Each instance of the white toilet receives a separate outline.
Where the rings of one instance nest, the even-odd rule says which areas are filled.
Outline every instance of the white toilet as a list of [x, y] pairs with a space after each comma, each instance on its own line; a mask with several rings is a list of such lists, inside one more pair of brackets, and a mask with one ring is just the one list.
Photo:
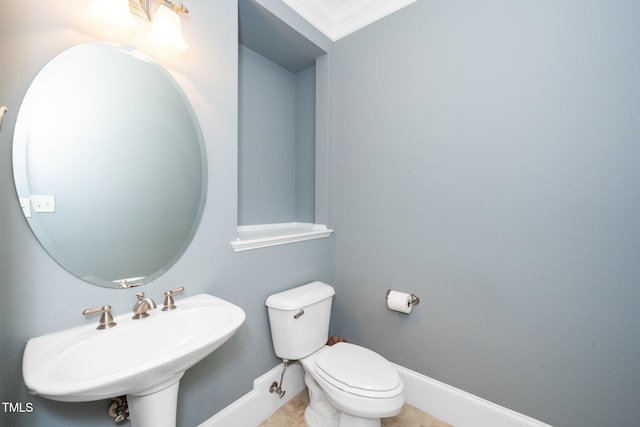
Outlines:
[[335, 291], [330, 285], [318, 281], [269, 296], [266, 301], [274, 349], [277, 356], [286, 361], [299, 360], [305, 370], [305, 382], [309, 390], [310, 402], [305, 412], [305, 421], [309, 427], [380, 427], [380, 417], [397, 416], [404, 403], [404, 383], [393, 365], [377, 353], [363, 347], [347, 343], [338, 343], [332, 346], [327, 346], [332, 300]]

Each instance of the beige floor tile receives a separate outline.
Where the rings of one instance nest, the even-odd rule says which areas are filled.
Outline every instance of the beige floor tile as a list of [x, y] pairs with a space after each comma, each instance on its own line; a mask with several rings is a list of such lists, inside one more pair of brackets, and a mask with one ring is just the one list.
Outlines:
[[[304, 411], [310, 400], [306, 389], [292, 399], [269, 418], [262, 423], [259, 427], [306, 427], [304, 420]], [[434, 417], [406, 403], [401, 412], [396, 417], [385, 418], [381, 419], [382, 427], [454, 427], [449, 424]]]
[[434, 420], [432, 423], [431, 427], [453, 427], [452, 425], [445, 422], [441, 420], [434, 418]]
[[452, 427], [452, 426], [420, 410], [409, 404], [405, 404], [401, 412], [396, 417], [384, 418], [381, 421], [382, 427]]
[[269, 418], [260, 424], [259, 427], [299, 427], [300, 425], [299, 421], [294, 420], [285, 413], [280, 411], [278, 411]]
[[306, 389], [293, 398], [285, 405], [280, 409], [292, 419], [304, 427], [304, 413], [309, 401], [308, 393], [307, 393]]

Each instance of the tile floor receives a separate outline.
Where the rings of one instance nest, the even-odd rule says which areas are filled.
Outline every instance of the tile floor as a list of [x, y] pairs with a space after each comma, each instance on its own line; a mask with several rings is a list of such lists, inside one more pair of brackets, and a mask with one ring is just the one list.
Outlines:
[[[309, 400], [307, 390], [305, 389], [277, 411], [269, 418], [260, 424], [259, 427], [306, 427], [304, 420], [304, 412]], [[394, 417], [382, 419], [382, 427], [454, 427], [449, 424], [442, 421], [410, 405], [405, 404], [400, 414]]]

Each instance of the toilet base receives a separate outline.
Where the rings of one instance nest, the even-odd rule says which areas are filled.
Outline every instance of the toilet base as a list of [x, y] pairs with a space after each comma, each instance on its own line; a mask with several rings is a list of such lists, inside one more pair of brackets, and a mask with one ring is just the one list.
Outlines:
[[305, 411], [305, 421], [308, 427], [381, 427], [381, 422], [379, 418], [375, 419], [357, 417], [344, 413], [340, 412], [330, 403], [321, 387], [318, 384], [305, 370], [305, 383], [308, 390], [310, 402]]
[[379, 418], [375, 419], [363, 418], [355, 417], [341, 412], [338, 427], [381, 427], [381, 421]]
[[310, 402], [305, 411], [305, 421], [308, 427], [339, 427], [339, 422], [340, 414], [330, 403], [326, 398], [323, 392], [317, 383], [305, 370], [304, 380], [308, 390]]

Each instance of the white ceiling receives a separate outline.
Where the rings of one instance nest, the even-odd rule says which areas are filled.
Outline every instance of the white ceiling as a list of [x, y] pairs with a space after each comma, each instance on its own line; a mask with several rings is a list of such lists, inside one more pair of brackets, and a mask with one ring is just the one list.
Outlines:
[[282, 0], [293, 9], [332, 40], [335, 41], [365, 26], [406, 6], [418, 0]]

